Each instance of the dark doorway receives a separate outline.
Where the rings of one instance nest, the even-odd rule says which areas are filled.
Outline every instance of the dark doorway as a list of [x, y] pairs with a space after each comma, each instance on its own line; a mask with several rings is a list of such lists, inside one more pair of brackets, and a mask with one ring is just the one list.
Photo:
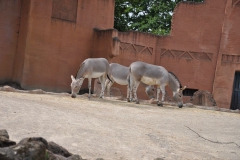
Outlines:
[[233, 87], [232, 98], [230, 110], [231, 109], [233, 110], [240, 109], [240, 72], [235, 72], [235, 75]]

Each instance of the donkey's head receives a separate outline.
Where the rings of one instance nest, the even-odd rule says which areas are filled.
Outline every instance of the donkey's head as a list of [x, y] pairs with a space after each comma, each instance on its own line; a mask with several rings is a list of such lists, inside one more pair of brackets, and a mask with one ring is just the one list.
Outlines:
[[177, 89], [177, 91], [173, 93], [173, 98], [177, 103], [180, 109], [181, 107], [182, 109], [183, 103], [183, 91], [186, 87], [185, 85], [184, 87]]
[[71, 74], [71, 76], [72, 82], [70, 86], [71, 86], [71, 96], [72, 98], [76, 98], [76, 96], [80, 89], [83, 82], [84, 78], [75, 79]]
[[150, 99], [155, 98], [155, 91], [156, 93], [155, 87], [150, 85], [151, 86], [146, 86], [145, 91], [149, 98]]

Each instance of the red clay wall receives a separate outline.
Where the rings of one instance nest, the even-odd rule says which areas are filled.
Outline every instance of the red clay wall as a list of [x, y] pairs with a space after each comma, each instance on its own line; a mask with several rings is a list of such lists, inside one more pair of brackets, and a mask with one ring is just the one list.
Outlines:
[[165, 67], [170, 71], [176, 74], [181, 81], [183, 85], [187, 85], [188, 88], [203, 90], [207, 90], [212, 92], [212, 85], [214, 80], [214, 76], [216, 65], [219, 48], [219, 41], [221, 37], [221, 31], [223, 22], [225, 6], [226, 0], [205, 0], [205, 3], [179, 3], [175, 10], [174, 15], [172, 21], [172, 25], [171, 36], [163, 37], [158, 39], [156, 46], [156, 50], [157, 54], [156, 59], [156, 64], [161, 65]]
[[[175, 73], [182, 83], [182, 85], [187, 85], [188, 88], [211, 91], [213, 91], [213, 83], [220, 43], [220, 40], [222, 32], [222, 26], [224, 19], [226, 0], [205, 0], [205, 3], [179, 3], [175, 10], [172, 22], [171, 36], [157, 36], [149, 34], [137, 32], [119, 32], [117, 35], [121, 42], [119, 48], [120, 48], [119, 55], [111, 60], [109, 62], [115, 62], [123, 65], [128, 66], [133, 62], [138, 60], [158, 65], [164, 66], [166, 69]], [[124, 87], [117, 86], [124, 89], [123, 93], [125, 93]], [[140, 93], [143, 93], [143, 86]], [[146, 96], [141, 96], [141, 98], [146, 98]], [[168, 89], [168, 92], [171, 96], [171, 93]]]
[[16, 54], [17, 44], [19, 32], [20, 15], [21, 9], [21, 0], [3, 0], [1, 1], [0, 2], [0, 51], [0, 83], [5, 83], [3, 82], [11, 81], [14, 67], [14, 59]]
[[[112, 63], [117, 63], [121, 64], [125, 66], [129, 66], [132, 62], [137, 61], [143, 61], [148, 63], [155, 64], [155, 53], [156, 55], [155, 49], [155, 45], [157, 40], [157, 36], [151, 34], [136, 32], [118, 32], [118, 37], [121, 41], [119, 45], [119, 56], [109, 61]], [[141, 84], [138, 89], [137, 94], [138, 92], [138, 98], [144, 99], [148, 99], [147, 95], [145, 93], [145, 86]], [[122, 86], [118, 85], [113, 85], [121, 89], [122, 93], [126, 96], [126, 86]]]
[[23, 70], [24, 63], [25, 53], [27, 43], [27, 38], [29, 26], [29, 20], [30, 8], [31, 0], [23, 0], [21, 6], [21, 13], [20, 20], [18, 41], [17, 46], [16, 55], [14, 61], [14, 67], [12, 81], [21, 84], [21, 82], [22, 76], [24, 71]]
[[[49, 91], [54, 91], [58, 92], [71, 90], [69, 86], [71, 81], [70, 76], [71, 74], [75, 75], [82, 61], [91, 56], [93, 45], [93, 38], [94, 28], [104, 29], [113, 27], [113, 22], [114, 0], [108, 0], [89, 1], [85, 0], [73, 0], [69, 1], [63, 0], [30, 0], [30, 7], [28, 15], [28, 24], [23, 23], [27, 28], [26, 34], [19, 37], [22, 38], [26, 38], [25, 42], [19, 42], [21, 49], [19, 49], [20, 57], [24, 52], [23, 71], [19, 76], [19, 71], [17, 68], [15, 74], [16, 79], [21, 78], [21, 86], [26, 89], [31, 89], [40, 88]], [[25, 21], [24, 16], [22, 21]], [[20, 62], [18, 65], [21, 66]]]
[[[108, 59], [110, 64], [111, 63], [118, 63], [125, 66], [129, 66], [132, 62], [137, 61], [143, 61], [154, 64], [155, 62], [155, 54], [154, 47], [158, 36], [153, 35], [145, 33], [135, 32], [119, 32], [116, 30], [97, 30], [95, 31], [94, 42], [94, 48], [93, 57], [104, 57]], [[138, 93], [139, 98], [147, 99], [148, 98], [145, 93], [144, 91], [146, 86], [142, 85], [141, 84], [138, 90], [139, 95]], [[121, 88], [120, 89], [121, 91], [124, 96], [126, 96], [126, 86], [122, 86], [114, 83], [113, 87]]]
[[[239, 33], [240, 23], [240, 0], [205, 0], [204, 3], [190, 3], [182, 2], [176, 7], [172, 21], [172, 28], [170, 36], [157, 36], [149, 34], [137, 32], [119, 32], [113, 29], [108, 29], [113, 27], [114, 15], [114, 0], [99, 0], [95, 1], [85, 0], [1, 0], [0, 4], [0, 50], [0, 83], [11, 81], [19, 82], [23, 88], [30, 89], [40, 88], [49, 91], [69, 91], [70, 77], [71, 74], [75, 75], [82, 61], [90, 57], [104, 57], [108, 59], [110, 63], [115, 62], [123, 65], [128, 66], [133, 62], [138, 60], [162, 66], [176, 74], [182, 83], [190, 88], [202, 90], [207, 90], [213, 93], [219, 107], [229, 108], [231, 100], [234, 76], [235, 71], [239, 71], [240, 49]], [[143, 86], [139, 91], [143, 94], [138, 97], [146, 99]], [[126, 86], [119, 86], [122, 90], [125, 95]], [[82, 87], [86, 87], [86, 83]]]
[[239, 33], [240, 25], [240, 1], [238, 0], [234, 0], [236, 1], [228, 1], [226, 8], [225, 23], [224, 21], [223, 31], [220, 48], [217, 67], [216, 72], [214, 84], [214, 90], [213, 92], [215, 100], [216, 100], [219, 107], [229, 108], [231, 103], [233, 87], [233, 83], [234, 79], [235, 71], [240, 71], [240, 31]]

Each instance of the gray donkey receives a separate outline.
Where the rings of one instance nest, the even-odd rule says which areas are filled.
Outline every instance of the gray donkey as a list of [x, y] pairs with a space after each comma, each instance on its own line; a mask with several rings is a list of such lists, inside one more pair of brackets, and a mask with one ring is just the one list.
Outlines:
[[72, 98], [76, 98], [76, 95], [79, 91], [85, 78], [88, 78], [89, 98], [88, 96], [89, 100], [91, 96], [91, 84], [92, 78], [99, 78], [99, 80], [101, 83], [102, 90], [101, 91], [100, 97], [101, 99], [104, 94], [105, 86], [105, 82], [108, 75], [107, 74], [109, 69], [109, 65], [108, 61], [104, 58], [88, 58], [81, 64], [76, 76], [76, 78], [75, 78], [71, 75], [72, 82], [71, 85], [71, 94]]
[[[130, 92], [127, 78], [129, 73], [129, 67], [124, 66], [117, 63], [113, 63], [109, 64], [109, 70], [108, 75], [111, 80], [107, 79], [106, 78], [105, 87], [107, 87], [107, 95], [110, 96], [110, 89], [111, 87], [114, 83], [115, 82], [118, 84], [122, 85], [126, 85], [127, 87], [127, 98], [129, 102], [129, 94]], [[154, 86], [145, 85], [145, 91], [149, 98], [149, 99], [154, 98], [154, 94], [155, 90]]]
[[[129, 76], [128, 81], [129, 79], [129, 85], [131, 94], [130, 95], [130, 99], [132, 99], [132, 92], [134, 92], [134, 96], [136, 100], [137, 103], [139, 103], [136, 92], [140, 82], [142, 82], [149, 85], [157, 85], [157, 96], [158, 106], [163, 105], [163, 103], [165, 95], [165, 86], [168, 85], [173, 92], [173, 96], [174, 100], [178, 103], [180, 109], [183, 105], [183, 99], [182, 101], [183, 96], [182, 92], [186, 87], [187, 86], [182, 87], [180, 82], [176, 76], [172, 73], [167, 71], [164, 67], [150, 64], [143, 62], [137, 61], [139, 62], [134, 62], [130, 65], [129, 72]], [[162, 98], [161, 103], [159, 99], [160, 90], [162, 91]]]

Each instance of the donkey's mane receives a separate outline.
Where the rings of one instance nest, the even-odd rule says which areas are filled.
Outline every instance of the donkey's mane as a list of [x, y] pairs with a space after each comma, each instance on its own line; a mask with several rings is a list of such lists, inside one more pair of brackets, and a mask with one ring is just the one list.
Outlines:
[[181, 82], [179, 80], [175, 74], [171, 72], [167, 72], [171, 75], [172, 75], [172, 77], [176, 79], [179, 84], [179, 87], [182, 88]]
[[76, 73], [75, 78], [76, 80], [77, 76], [79, 70], [84, 63], [85, 61], [80, 65], [80, 66], [77, 72]]

